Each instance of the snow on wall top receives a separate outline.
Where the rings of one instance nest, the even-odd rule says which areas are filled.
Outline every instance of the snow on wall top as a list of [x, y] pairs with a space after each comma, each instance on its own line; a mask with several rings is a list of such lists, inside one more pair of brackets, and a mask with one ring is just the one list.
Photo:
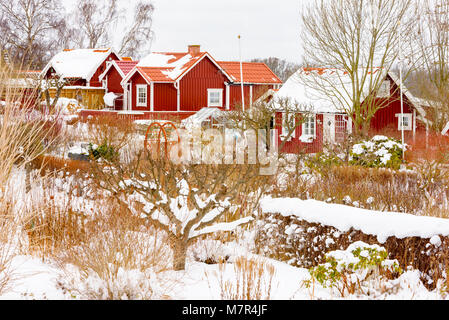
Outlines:
[[55, 55], [43, 70], [44, 75], [52, 66], [58, 75], [59, 75], [63, 78], [80, 78], [88, 80], [93, 76], [97, 69], [106, 59], [112, 51], [111, 49], [77, 49], [73, 50], [65, 50]]
[[[273, 99], [275, 106], [280, 109], [279, 99], [289, 99], [292, 103], [296, 103], [304, 109], [318, 113], [344, 113], [343, 104], [346, 108], [352, 105], [352, 98], [353, 94], [351, 78], [348, 73], [341, 69], [307, 68], [302, 68], [290, 77], [276, 94]], [[369, 96], [369, 79], [364, 83], [363, 98]], [[327, 95], [321, 90], [315, 89], [316, 85], [327, 91]], [[383, 75], [376, 75], [373, 77], [381, 77], [386, 78], [385, 72]], [[374, 69], [374, 75], [381, 69]]]
[[277, 213], [286, 216], [295, 216], [310, 223], [316, 223], [333, 227], [342, 232], [346, 232], [353, 228], [367, 234], [377, 236], [378, 242], [383, 243], [390, 237], [395, 237], [399, 239], [410, 237], [430, 238], [434, 239], [438, 236], [449, 236], [449, 219], [419, 216], [403, 213], [383, 212], [373, 211], [335, 204], [329, 204], [313, 200], [305, 200], [290, 198], [279, 198], [273, 199], [268, 197], [261, 200], [260, 206], [263, 213]]

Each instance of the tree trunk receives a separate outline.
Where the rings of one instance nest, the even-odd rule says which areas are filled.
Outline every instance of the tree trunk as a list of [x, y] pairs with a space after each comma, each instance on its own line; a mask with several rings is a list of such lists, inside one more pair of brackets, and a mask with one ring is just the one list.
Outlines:
[[185, 270], [186, 259], [187, 255], [187, 245], [184, 241], [175, 240], [172, 246], [173, 252], [173, 267], [175, 271], [180, 271]]

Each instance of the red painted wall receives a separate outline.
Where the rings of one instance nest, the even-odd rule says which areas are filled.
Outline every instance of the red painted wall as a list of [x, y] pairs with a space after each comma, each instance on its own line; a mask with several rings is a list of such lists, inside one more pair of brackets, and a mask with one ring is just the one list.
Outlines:
[[[391, 78], [389, 78], [391, 85], [391, 96], [387, 99], [378, 99], [380, 104], [386, 105], [385, 107], [378, 110], [371, 121], [370, 127], [373, 134], [381, 134], [397, 138], [401, 138], [401, 132], [398, 128], [398, 117], [395, 115], [401, 113], [400, 91], [397, 85], [393, 82]], [[403, 97], [403, 113], [413, 114], [414, 107], [405, 95]], [[413, 130], [407, 131], [406, 129], [405, 134], [405, 140], [410, 142], [413, 137]], [[421, 123], [418, 122], [416, 132], [420, 132], [425, 131], [425, 126]]]
[[[322, 151], [323, 147], [323, 115], [321, 114], [316, 115], [316, 139], [314, 139], [312, 143], [304, 143], [299, 140], [302, 134], [302, 125], [298, 125], [295, 132], [296, 133], [295, 138], [285, 143], [282, 149], [281, 148], [283, 142], [279, 136], [282, 132], [282, 113], [278, 112], [276, 115], [276, 128], [278, 131], [278, 141], [279, 151], [285, 153], [297, 154], [300, 153], [317, 153]], [[297, 121], [301, 121], [299, 117]]]
[[101, 87], [102, 85], [100, 81], [99, 82], [99, 77], [106, 69], [106, 62], [110, 60], [108, 59], [115, 60], [120, 60], [118, 56], [114, 53], [111, 53], [100, 66], [94, 74], [90, 81], [90, 86], [95, 87]]
[[154, 111], [177, 111], [177, 91], [172, 83], [154, 83]]
[[[151, 95], [151, 91], [150, 93], [151, 88], [138, 72], [136, 72], [131, 78], [130, 80], [132, 84], [132, 110], [137, 111], [151, 111], [150, 107], [151, 101], [150, 102]], [[145, 107], [137, 107], [137, 85], [146, 85], [147, 87], [147, 106]]]
[[180, 82], [181, 98], [181, 111], [198, 111], [207, 106], [207, 100], [208, 96], [207, 89], [223, 89], [223, 108], [226, 101], [225, 82], [227, 79], [215, 65], [206, 57], [184, 76]]
[[[228, 88], [230, 88], [230, 109], [233, 110], [237, 108], [240, 108], [242, 104], [242, 98], [241, 85], [232, 85]], [[244, 85], [244, 86], [245, 108], [249, 106], [250, 89], [250, 85]]]
[[105, 78], [107, 79], [107, 84], [108, 92], [118, 93], [119, 94], [123, 94], [124, 92], [123, 88], [120, 83], [123, 79], [122, 77], [115, 67], [111, 67], [108, 72]]

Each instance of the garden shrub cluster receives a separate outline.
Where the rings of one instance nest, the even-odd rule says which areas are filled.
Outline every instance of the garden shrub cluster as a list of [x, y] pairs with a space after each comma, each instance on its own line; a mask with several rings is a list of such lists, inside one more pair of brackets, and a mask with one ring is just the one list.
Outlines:
[[349, 164], [372, 168], [384, 168], [399, 169], [401, 165], [403, 151], [401, 142], [395, 139], [384, 136], [378, 135], [369, 140], [362, 141], [359, 143], [355, 144], [350, 152]]
[[402, 272], [398, 264], [397, 260], [391, 260], [387, 258], [388, 256], [386, 249], [377, 245], [369, 245], [363, 242], [359, 241], [352, 244], [345, 250], [338, 250], [329, 252], [325, 256], [325, 262], [309, 270], [312, 279], [305, 281], [306, 287], [310, 288], [315, 280], [325, 288], [334, 288], [338, 290], [343, 298], [346, 291], [349, 295], [360, 291], [369, 290], [369, 282], [374, 278], [381, 278], [390, 279], [399, 276]]
[[89, 153], [95, 160], [102, 159], [109, 161], [113, 161], [115, 159], [119, 156], [119, 154], [115, 149], [114, 147], [110, 145], [107, 141], [105, 141], [99, 146], [94, 146], [91, 144], [89, 144]]

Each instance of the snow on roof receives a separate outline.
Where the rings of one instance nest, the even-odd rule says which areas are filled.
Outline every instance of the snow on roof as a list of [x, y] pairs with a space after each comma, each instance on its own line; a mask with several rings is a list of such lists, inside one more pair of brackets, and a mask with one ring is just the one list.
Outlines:
[[137, 65], [137, 69], [151, 80], [161, 82], [175, 82], [180, 76], [197, 62], [203, 58], [207, 53], [201, 53], [195, 56], [193, 56], [188, 53], [171, 53], [168, 52], [164, 53], [152, 53], [141, 60]]
[[[344, 113], [343, 104], [349, 107], [352, 103], [352, 82], [348, 73], [341, 69], [319, 68], [301, 68], [287, 80], [278, 92], [274, 95], [273, 100], [276, 108], [281, 108], [278, 102], [281, 99], [288, 99], [293, 104], [298, 104], [301, 108], [305, 108], [316, 113]], [[364, 98], [369, 95], [369, 81], [365, 81], [365, 84], [363, 92]], [[382, 70], [378, 68], [373, 71], [376, 73]], [[323, 89], [317, 90], [314, 86], [318, 86]], [[322, 91], [326, 89], [327, 95]], [[338, 91], [338, 95], [332, 93]], [[386, 77], [385, 73], [382, 77]]]
[[65, 50], [55, 55], [43, 70], [44, 75], [51, 67], [55, 70], [57, 74], [64, 78], [79, 78], [89, 80], [93, 75], [97, 69], [106, 59], [113, 50], [109, 48], [107, 49], [85, 49]]
[[[282, 82], [268, 67], [265, 63], [243, 62], [242, 65], [243, 75], [243, 79], [244, 83], [271, 84], [282, 84]], [[217, 63], [232, 77], [235, 83], [241, 83], [240, 62], [226, 61], [218, 61]]]
[[327, 226], [331, 226], [342, 232], [346, 232], [353, 228], [369, 235], [377, 236], [379, 242], [383, 243], [390, 237], [395, 237], [401, 239], [409, 237], [431, 238], [435, 236], [449, 236], [449, 220], [441, 218], [418, 216], [404, 213], [384, 212], [373, 211], [342, 205], [325, 203], [314, 200], [305, 200], [289, 198], [265, 198], [260, 201], [260, 206], [263, 213], [276, 213], [286, 216], [295, 216], [310, 223], [317, 223]]

